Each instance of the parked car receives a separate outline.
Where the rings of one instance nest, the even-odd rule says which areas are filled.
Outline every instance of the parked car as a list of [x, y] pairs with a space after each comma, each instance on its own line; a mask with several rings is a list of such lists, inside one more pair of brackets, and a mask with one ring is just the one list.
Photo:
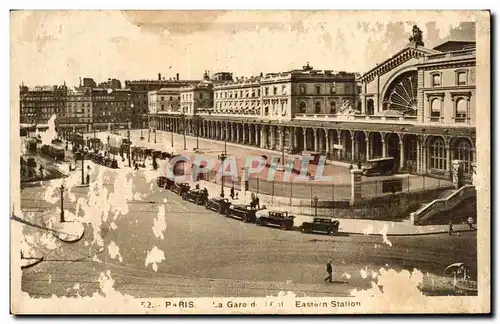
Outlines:
[[204, 205], [208, 199], [204, 190], [200, 189], [197, 189], [193, 190], [185, 191], [182, 196], [183, 199], [189, 201], [196, 203], [198, 205]]
[[177, 193], [179, 196], [183, 196], [184, 193], [189, 191], [190, 189], [190, 185], [187, 183], [173, 183], [175, 184], [171, 185], [169, 189], [173, 192]]
[[372, 159], [367, 161], [367, 166], [363, 167], [363, 176], [370, 176], [391, 175], [396, 172], [396, 165], [394, 157], [387, 157], [385, 158]]
[[165, 189], [169, 189], [174, 185], [174, 181], [165, 176], [158, 176], [156, 182], [159, 188], [160, 187]]
[[37, 163], [34, 158], [28, 158], [27, 161], [26, 165], [29, 167], [35, 168], [37, 167]]
[[227, 216], [239, 219], [245, 222], [246, 223], [255, 223], [256, 219], [256, 214], [257, 210], [249, 205], [239, 204], [237, 205], [231, 205], [228, 209], [228, 211]]
[[228, 199], [226, 198], [214, 197], [216, 198], [211, 198], [207, 200], [205, 204], [206, 208], [217, 212], [221, 214], [227, 215], [230, 204], [231, 205]]
[[289, 230], [293, 229], [295, 216], [289, 214], [285, 211], [279, 211], [261, 210], [256, 212], [256, 224], [262, 226], [269, 225], [278, 226], [284, 230]]
[[330, 218], [320, 217], [315, 217], [312, 222], [303, 222], [300, 230], [304, 233], [308, 233], [319, 232], [329, 234], [334, 234], [338, 233], [339, 227], [339, 221]]

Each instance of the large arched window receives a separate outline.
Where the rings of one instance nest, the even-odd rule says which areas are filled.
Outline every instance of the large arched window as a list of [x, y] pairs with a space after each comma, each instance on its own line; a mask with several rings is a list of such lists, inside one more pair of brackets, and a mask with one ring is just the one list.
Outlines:
[[463, 140], [457, 145], [457, 146], [454, 152], [454, 159], [464, 161], [464, 173], [471, 173], [471, 163], [474, 162], [473, 159], [473, 154], [471, 146], [467, 141]]
[[315, 105], [315, 114], [317, 114], [321, 113], [321, 104], [320, 102], [316, 102]]
[[299, 112], [302, 113], [306, 113], [306, 103], [304, 102], [300, 102], [299, 107]]
[[430, 147], [430, 168], [435, 170], [446, 171], [447, 169], [447, 163], [446, 146], [443, 139], [438, 137], [432, 143]]
[[467, 102], [464, 98], [460, 98], [456, 100], [455, 115], [455, 121], [458, 122], [464, 122], [467, 117]]
[[330, 114], [336, 114], [337, 112], [336, 108], [336, 104], [333, 100], [330, 104]]
[[431, 101], [431, 117], [434, 118], [440, 118], [441, 116], [441, 100], [437, 98], [436, 98]]

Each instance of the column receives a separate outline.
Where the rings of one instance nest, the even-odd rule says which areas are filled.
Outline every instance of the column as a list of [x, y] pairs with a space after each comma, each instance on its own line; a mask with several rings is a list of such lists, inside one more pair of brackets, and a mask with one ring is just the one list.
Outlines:
[[400, 152], [399, 157], [400, 155], [400, 170], [404, 169], [405, 163], [405, 158], [404, 143], [402, 139], [400, 139], [399, 144], [399, 148]]
[[351, 160], [353, 161], [357, 160], [357, 151], [355, 137], [351, 132]]
[[362, 174], [362, 170], [358, 169], [352, 169], [351, 171], [350, 169], [351, 179], [351, 192], [350, 205], [354, 205], [357, 202], [361, 200], [362, 196], [362, 188], [361, 184]]
[[366, 156], [366, 160], [369, 160], [371, 157], [371, 146], [369, 135], [367, 135], [365, 139], [366, 146], [366, 150], [365, 154]]
[[452, 181], [455, 189], [458, 189], [462, 187], [464, 183], [463, 174], [463, 169], [464, 161], [458, 160], [453, 160], [452, 163]]
[[341, 160], [343, 158], [345, 146], [344, 139], [346, 138], [342, 138], [342, 131], [338, 131], [337, 135], [338, 137], [338, 142], [341, 147], [341, 148], [338, 149], [338, 159]]
[[421, 138], [422, 137], [418, 136], [417, 141], [417, 167], [416, 165], [417, 170], [417, 174], [420, 174], [422, 170], [421, 165], [421, 161], [422, 157]]
[[292, 127], [290, 127], [289, 130], [289, 148], [290, 152], [293, 152], [294, 150], [294, 143], [295, 129]]
[[240, 141], [240, 126], [238, 123], [236, 126], [236, 142], [239, 143]]
[[452, 165], [451, 156], [451, 146], [449, 142], [448, 142], [446, 146], [446, 150], [447, 166], [447, 173], [449, 177], [451, 174], [451, 163]]
[[247, 128], [245, 124], [243, 124], [243, 144], [246, 144], [247, 142]]
[[260, 146], [261, 148], [265, 148], [267, 145], [267, 139], [266, 126], [263, 125], [261, 128], [261, 141]]
[[259, 138], [259, 130], [257, 125], [255, 125], [255, 146], [259, 147], [260, 146], [259, 143], [260, 145]]
[[[280, 127], [278, 130], [279, 140], [279, 149], [280, 151], [284, 149], [284, 132], [283, 128]], [[283, 164], [283, 161], [282, 162]]]
[[314, 151], [317, 152], [318, 152], [319, 146], [318, 148], [319, 140], [317, 134], [318, 133], [316, 128], [313, 129], [314, 143]]
[[304, 151], [307, 151], [308, 150], [307, 139], [307, 128], [303, 128], [303, 139]]
[[275, 130], [274, 126], [269, 126], [270, 128], [270, 149], [273, 150], [275, 146]]
[[387, 154], [387, 150], [386, 145], [385, 136], [383, 136], [381, 137], [382, 153], [382, 157], [385, 158]]
[[330, 155], [330, 141], [329, 132], [328, 128], [325, 132], [326, 148], [326, 156], [329, 157]]

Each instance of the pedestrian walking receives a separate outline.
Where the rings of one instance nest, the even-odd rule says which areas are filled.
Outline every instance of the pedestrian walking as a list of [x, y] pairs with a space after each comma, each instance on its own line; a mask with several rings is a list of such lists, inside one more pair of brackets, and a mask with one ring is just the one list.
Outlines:
[[327, 264], [326, 269], [328, 276], [323, 280], [326, 282], [332, 283], [333, 282], [332, 279], [333, 268], [332, 267], [332, 260], [330, 259]]
[[258, 196], [256, 194], [255, 197], [255, 205], [257, 209], [260, 209], [260, 201]]
[[87, 173], [86, 178], [86, 184], [89, 185], [90, 181], [90, 174]]
[[453, 234], [453, 223], [451, 219], [449, 222], [449, 235], [452, 236]]
[[230, 189], [230, 195], [231, 199], [235, 200], [234, 199], [235, 195], [235, 191], [233, 187]]
[[357, 168], [361, 170], [362, 166], [361, 167], [361, 162], [359, 159], [357, 163]]
[[40, 164], [39, 170], [40, 176], [40, 178], [43, 178], [43, 174], [44, 176], [43, 172], [43, 168]]
[[473, 226], [474, 220], [472, 216], [469, 216], [467, 220], [468, 226], [469, 224], [469, 229], [471, 230], [475, 230], [475, 228]]
[[235, 198], [233, 199], [238, 200], [238, 192], [237, 194], [236, 192], [235, 197]]

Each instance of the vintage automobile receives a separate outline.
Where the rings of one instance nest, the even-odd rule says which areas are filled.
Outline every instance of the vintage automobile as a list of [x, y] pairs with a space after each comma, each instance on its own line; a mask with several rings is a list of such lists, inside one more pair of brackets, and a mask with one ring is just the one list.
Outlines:
[[303, 222], [301, 228], [301, 232], [305, 233], [309, 233], [318, 232], [329, 234], [334, 234], [338, 233], [339, 227], [339, 221], [324, 217], [315, 217], [312, 222]]
[[175, 184], [171, 185], [169, 189], [173, 192], [177, 193], [179, 196], [183, 196], [184, 193], [189, 191], [190, 189], [190, 185], [187, 183], [173, 183]]
[[245, 222], [246, 223], [255, 223], [256, 219], [256, 209], [248, 205], [240, 204], [236, 204], [238, 205], [231, 205], [228, 209], [228, 211], [227, 216], [239, 219]]
[[396, 172], [396, 165], [394, 157], [388, 157], [384, 158], [372, 159], [367, 161], [367, 166], [363, 167], [363, 176], [372, 176], [391, 175]]
[[37, 163], [34, 158], [31, 157], [27, 159], [26, 165], [29, 167], [35, 168], [37, 167]]
[[205, 191], [200, 189], [194, 189], [196, 190], [191, 190], [184, 192], [182, 196], [183, 200], [185, 200], [193, 202], [197, 204], [198, 205], [204, 205], [208, 199], [208, 198]]
[[262, 226], [268, 225], [279, 226], [283, 230], [292, 230], [294, 225], [294, 220], [295, 216], [287, 214], [289, 212], [283, 211], [260, 210], [256, 212], [256, 224]]
[[231, 205], [228, 199], [226, 198], [216, 197], [214, 198], [208, 199], [205, 204], [206, 208], [217, 212], [221, 214], [227, 215], [228, 210], [230, 205]]
[[174, 181], [165, 176], [159, 176], [158, 178], [157, 176], [156, 182], [158, 187], [166, 189], [170, 189], [170, 188], [174, 183]]

